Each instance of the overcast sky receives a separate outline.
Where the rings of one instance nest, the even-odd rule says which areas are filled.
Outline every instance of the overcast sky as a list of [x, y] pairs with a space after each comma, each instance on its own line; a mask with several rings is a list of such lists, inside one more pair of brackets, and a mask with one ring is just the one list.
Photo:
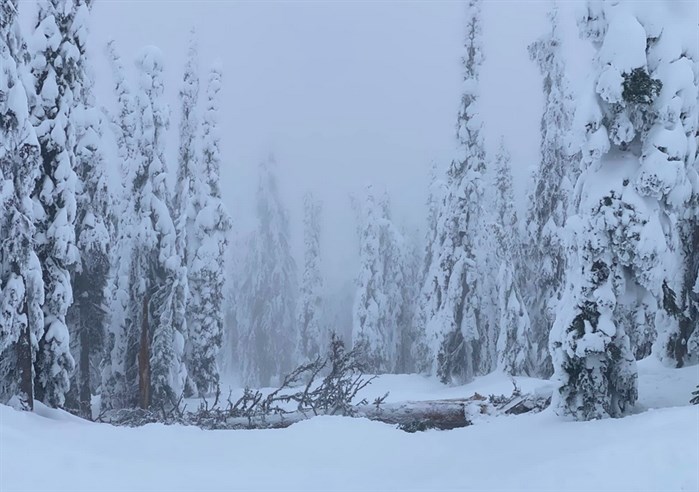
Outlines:
[[[362, 193], [367, 183], [391, 192], [396, 219], [410, 230], [424, 225], [427, 178], [432, 160], [445, 167], [453, 155], [455, 119], [460, 99], [464, 4], [456, 1], [355, 1], [242, 2], [226, 1], [95, 1], [92, 32], [98, 91], [102, 104], [112, 105], [111, 74], [101, 49], [113, 37], [128, 66], [141, 46], [151, 44], [162, 48], [166, 65], [167, 95], [172, 104], [170, 168], [174, 170], [178, 119], [177, 92], [180, 86], [189, 30], [193, 27], [198, 31], [203, 81], [212, 62], [219, 59], [224, 69], [222, 116], [223, 151], [222, 188], [239, 232], [250, 230], [257, 163], [272, 150], [279, 164], [281, 187], [290, 210], [297, 254], [300, 246], [301, 196], [311, 189], [324, 203], [324, 266], [331, 280], [348, 279], [354, 275], [356, 244], [354, 217], [349, 206], [348, 193]], [[493, 1], [485, 3], [483, 24], [486, 61], [482, 74], [482, 102], [488, 144], [492, 149], [502, 133], [512, 151], [517, 190], [522, 196], [528, 169], [536, 163], [542, 100], [538, 70], [528, 59], [525, 46], [546, 30], [545, 15], [550, 1]], [[581, 80], [591, 52], [578, 41], [569, 1], [563, 4], [562, 23], [575, 56], [571, 71], [573, 80]]]

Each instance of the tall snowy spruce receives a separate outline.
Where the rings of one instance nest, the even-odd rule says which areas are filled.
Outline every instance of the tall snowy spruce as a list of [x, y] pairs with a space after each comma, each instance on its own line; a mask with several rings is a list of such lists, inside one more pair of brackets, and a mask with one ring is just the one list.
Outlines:
[[528, 47], [530, 58], [538, 64], [543, 80], [543, 90], [545, 103], [541, 124], [540, 161], [534, 175], [526, 217], [526, 234], [524, 244], [523, 278], [527, 278], [527, 289], [523, 290], [532, 328], [532, 374], [550, 378], [553, 371], [549, 349], [549, 334], [554, 320], [556, 307], [563, 290], [566, 258], [564, 240], [562, 232], [572, 203], [574, 183], [579, 173], [579, 155], [571, 155], [568, 146], [574, 109], [572, 96], [567, 83], [559, 29], [557, 8], [549, 12], [550, 31]]
[[239, 340], [237, 353], [240, 358], [241, 375], [246, 384], [268, 386], [292, 368], [297, 359], [293, 348], [297, 346], [296, 305], [297, 280], [296, 266], [290, 251], [288, 214], [282, 204], [275, 173], [277, 164], [271, 156], [260, 164], [260, 174], [257, 195], [257, 228], [248, 244], [244, 278], [239, 290], [237, 327]]
[[[678, 31], [682, 36], [683, 45], [681, 55], [669, 65], [673, 68], [662, 68], [662, 72], [667, 77], [658, 77], [662, 80], [671, 76], [682, 102], [681, 111], [679, 116], [686, 138], [686, 152], [683, 157], [688, 178], [693, 185], [691, 197], [687, 204], [678, 224], [683, 268], [682, 284], [678, 288], [674, 298], [669, 297], [666, 301], [667, 311], [675, 318], [669, 330], [659, 330], [658, 339], [653, 350], [667, 363], [679, 367], [699, 363], [699, 175], [699, 101], [699, 46], [696, 41], [699, 37], [699, 26], [688, 24], [684, 18], [684, 29]], [[688, 66], [692, 66], [694, 73], [694, 84], [690, 81]], [[665, 87], [665, 97], [672, 88]], [[678, 101], [674, 100], [675, 106], [679, 106]], [[670, 21], [678, 24], [677, 19]], [[678, 51], [675, 45], [675, 56]], [[661, 70], [660, 64], [657, 70]]]
[[133, 139], [133, 159], [131, 166], [128, 212], [123, 215], [119, 224], [119, 248], [113, 293], [113, 308], [108, 347], [109, 352], [103, 373], [103, 407], [108, 408], [170, 406], [182, 394], [186, 377], [184, 361], [184, 335], [178, 329], [183, 326], [184, 310], [178, 302], [186, 285], [186, 270], [177, 254], [175, 225], [172, 219], [164, 157], [164, 132], [168, 124], [168, 108], [163, 102], [162, 55], [156, 47], [146, 47], [139, 54], [136, 62], [139, 78], [139, 87], [133, 100], [135, 113], [134, 135], [124, 135], [125, 141]]
[[34, 364], [44, 326], [42, 309], [44, 289], [41, 267], [36, 253], [34, 208], [31, 196], [40, 173], [41, 159], [39, 142], [30, 120], [28, 94], [23, 82], [22, 72], [27, 70], [28, 53], [20, 31], [17, 16], [18, 0], [13, 0], [0, 3], [0, 122], [0, 200], [2, 207], [0, 214], [0, 229], [4, 238], [0, 245], [0, 403], [6, 403], [14, 397], [19, 398], [19, 405], [30, 410], [34, 407]]
[[425, 279], [421, 295], [421, 307], [427, 315], [422, 317], [426, 326], [416, 328], [425, 331], [432, 373], [436, 373], [443, 382], [463, 382], [471, 380], [476, 374], [487, 372], [494, 366], [496, 339], [493, 300], [488, 288], [489, 276], [483, 267], [487, 232], [483, 225], [483, 178], [485, 170], [485, 155], [483, 138], [481, 134], [482, 120], [477, 108], [478, 98], [479, 72], [483, 61], [480, 1], [472, 0], [468, 2], [467, 13], [462, 105], [458, 118], [458, 137], [461, 153], [452, 163], [448, 171], [446, 195], [437, 220], [438, 225], [433, 258]]
[[391, 222], [392, 226], [390, 229], [393, 246], [396, 250], [400, 250], [400, 254], [394, 262], [394, 282], [397, 282], [396, 296], [400, 304], [400, 308], [397, 314], [398, 348], [396, 365], [394, 371], [398, 373], [411, 373], [422, 372], [424, 368], [424, 358], [425, 348], [423, 334], [418, 332], [415, 322], [417, 311], [417, 300], [419, 296], [422, 283], [422, 272], [424, 265], [424, 244], [420, 239], [417, 229], [411, 233], [403, 229], [399, 229]]
[[401, 338], [406, 327], [401, 324], [411, 319], [406, 296], [410, 291], [405, 288], [405, 281], [413, 266], [408, 261], [404, 237], [391, 221], [390, 202], [385, 194], [377, 204], [370, 186], [364, 203], [360, 240], [360, 268], [357, 277], [357, 290], [354, 302], [352, 339], [355, 346], [362, 346], [366, 352], [368, 370], [375, 373], [395, 372], [399, 364], [405, 363], [400, 359], [401, 347]]
[[[112, 131], [115, 135], [120, 163], [119, 171], [124, 185], [120, 193], [115, 194], [116, 207], [113, 226], [116, 239], [111, 255], [110, 275], [107, 290], [109, 315], [102, 367], [101, 402], [103, 408], [118, 408], [137, 404], [136, 390], [126, 381], [137, 381], [136, 358], [129, 351], [137, 352], [137, 340], [135, 332], [127, 333], [127, 326], [137, 315], [136, 310], [141, 310], [141, 304], [133, 305], [130, 288], [133, 253], [134, 255], [138, 219], [133, 184], [137, 172], [135, 168], [137, 144], [137, 115], [134, 94], [126, 78], [125, 68], [113, 40], [107, 46], [107, 53], [112, 69], [114, 86], [117, 102], [118, 114], [112, 116]], [[128, 403], [130, 392], [133, 403]]]
[[567, 286], [552, 332], [551, 347], [556, 375], [560, 382], [556, 405], [560, 412], [581, 419], [622, 416], [637, 400], [637, 375], [634, 357], [646, 355], [657, 332], [656, 349], [663, 358], [669, 329], [677, 322], [676, 293], [682, 288], [683, 258], [678, 225], [693, 191], [687, 174], [695, 155], [697, 119], [697, 90], [691, 44], [674, 27], [673, 11], [666, 3], [588, 2], [579, 15], [580, 32], [597, 48], [596, 66], [587, 95], [581, 99], [575, 121], [581, 135], [583, 172], [576, 187], [579, 197], [578, 213], [568, 221], [573, 240], [567, 273]]
[[228, 245], [228, 234], [232, 227], [230, 217], [223, 204], [220, 187], [220, 172], [221, 158], [218, 122], [220, 107], [219, 97], [222, 75], [219, 67], [215, 66], [210, 72], [206, 92], [206, 105], [203, 119], [201, 136], [202, 150], [200, 159], [201, 169], [193, 179], [196, 192], [194, 206], [196, 213], [188, 240], [188, 264], [189, 284], [188, 319], [189, 347], [187, 364], [190, 377], [200, 395], [213, 391], [219, 383], [219, 371], [217, 360], [223, 341], [224, 319], [225, 257]]
[[411, 363], [403, 349], [405, 343], [409, 341], [413, 329], [411, 322], [414, 317], [413, 304], [416, 294], [411, 283], [415, 281], [415, 275], [416, 259], [404, 232], [399, 229], [394, 221], [389, 194], [385, 191], [379, 203], [380, 217], [380, 234], [379, 239], [381, 262], [384, 270], [382, 291], [385, 297], [384, 319], [389, 331], [393, 333], [393, 345], [391, 349], [393, 353], [390, 371], [395, 372]]
[[[179, 151], [175, 187], [172, 208], [177, 234], [177, 252], [187, 270], [186, 287], [178, 290], [177, 304], [185, 311], [185, 325], [179, 328], [186, 334], [189, 322], [196, 307], [188, 305], [189, 289], [189, 271], [193, 257], [199, 241], [195, 237], [194, 224], [198, 213], [204, 205], [203, 200], [204, 191], [202, 185], [197, 136], [198, 124], [197, 106], [199, 97], [198, 50], [195, 32], [191, 30], [182, 85], [179, 92], [180, 104]], [[185, 351], [187, 360], [192, 352], [189, 341], [189, 337], [185, 335]], [[195, 385], [191, 373], [186, 393], [194, 392]]]
[[428, 285], [426, 281], [429, 277], [435, 261], [439, 254], [439, 250], [444, 239], [445, 224], [443, 210], [445, 206], [445, 198], [447, 191], [446, 182], [440, 178], [437, 166], [433, 163], [430, 172], [430, 184], [427, 205], [428, 214], [427, 219], [428, 229], [426, 235], [424, 254], [422, 267], [417, 273], [416, 283], [420, 286], [416, 296], [417, 302], [412, 323], [412, 341], [410, 349], [410, 357], [415, 371], [423, 373], [428, 372], [433, 365], [434, 354], [431, 353], [427, 344], [427, 335], [426, 330], [428, 322], [435, 314], [436, 304], [432, 295], [426, 295], [431, 288], [437, 288], [436, 284]]
[[71, 336], [72, 352], [78, 356], [77, 366], [72, 378], [69, 406], [79, 410], [81, 415], [91, 419], [91, 397], [99, 385], [99, 375], [96, 371], [103, 356], [107, 317], [106, 308], [106, 288], [110, 266], [111, 216], [110, 212], [111, 200], [107, 186], [106, 161], [101, 148], [102, 124], [102, 115], [96, 104], [92, 88], [94, 81], [86, 54], [87, 23], [89, 14], [88, 3], [78, 4], [73, 25], [77, 47], [80, 51], [80, 58], [77, 67], [83, 84], [75, 94], [76, 102], [72, 115], [76, 137], [74, 151], [78, 183], [76, 190], [76, 221], [75, 228], [79, 259], [74, 270], [72, 280], [74, 301], [68, 311], [67, 320]]
[[320, 269], [320, 259], [321, 206], [311, 193], [307, 193], [304, 197], [304, 267], [300, 290], [300, 296], [298, 308], [299, 354], [303, 360], [312, 360], [321, 355], [330, 340], [323, 326], [323, 280]]
[[354, 346], [362, 346], [366, 353], [368, 370], [377, 373], [389, 372], [392, 368], [394, 342], [395, 334], [384, 321], [384, 312], [387, 304], [383, 290], [384, 278], [380, 242], [380, 212], [377, 206], [371, 186], [368, 191], [365, 204], [362, 208], [364, 212], [360, 235], [360, 265], [357, 277], [357, 291], [354, 302], [353, 313], [353, 326], [352, 337]]
[[79, 259], [75, 230], [77, 176], [75, 172], [75, 129], [73, 114], [84, 81], [80, 69], [80, 51], [83, 2], [67, 3], [58, 0], [46, 0], [39, 3], [36, 24], [30, 45], [31, 69], [37, 98], [30, 111], [41, 148], [42, 171], [34, 191], [37, 247], [39, 260], [42, 266], [45, 292], [43, 308], [44, 316], [44, 333], [39, 343], [39, 352], [36, 364], [36, 397], [51, 406], [63, 406], [75, 363], [70, 351], [69, 331], [66, 322], [66, 314], [73, 301], [71, 274]]
[[495, 194], [495, 209], [496, 215], [494, 227], [497, 246], [497, 258], [499, 262], [498, 289], [499, 325], [500, 329], [497, 343], [498, 365], [501, 370], [512, 375], [532, 374], [536, 360], [532, 360], [533, 352], [532, 348], [530, 319], [519, 286], [521, 262], [519, 246], [518, 223], [515, 206], [509, 153], [502, 142], [496, 158], [494, 190]]

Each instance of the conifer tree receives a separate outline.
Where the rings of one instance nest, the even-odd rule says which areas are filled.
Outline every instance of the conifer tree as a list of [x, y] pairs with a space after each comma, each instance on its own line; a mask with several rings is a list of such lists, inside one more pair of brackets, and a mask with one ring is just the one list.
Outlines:
[[391, 335], [392, 340], [389, 352], [391, 355], [389, 371], [395, 372], [398, 364], [403, 362], [400, 357], [400, 349], [402, 345], [402, 336], [409, 331], [410, 326], [400, 324], [411, 319], [408, 314], [410, 309], [406, 301], [406, 297], [411, 292], [405, 284], [411, 279], [412, 258], [409, 257], [404, 236], [395, 224], [392, 216], [390, 198], [387, 192], [383, 193], [380, 202], [379, 240], [381, 264], [383, 271], [384, 315], [387, 330]]
[[288, 215], [281, 202], [275, 173], [276, 161], [271, 157], [260, 164], [260, 176], [257, 194], [257, 229], [248, 244], [244, 276], [240, 290], [241, 295], [237, 302], [239, 315], [237, 322], [239, 334], [238, 352], [243, 380], [248, 384], [260, 384], [266, 386], [290, 370], [295, 362], [293, 350], [297, 343], [296, 310], [296, 296], [297, 289], [296, 266], [290, 252]]
[[228, 244], [228, 234], [231, 228], [231, 220], [222, 202], [220, 188], [220, 136], [218, 126], [218, 117], [220, 110], [219, 94], [221, 87], [221, 70], [216, 66], [211, 70], [207, 86], [206, 104], [202, 127], [201, 175], [193, 180], [198, 191], [194, 209], [196, 214], [187, 243], [189, 249], [189, 280], [188, 325], [189, 337], [188, 372], [199, 394], [203, 395], [215, 389], [219, 381], [219, 371], [217, 360], [223, 341], [224, 314], [225, 256]]
[[128, 260], [128, 272], [117, 272], [115, 294], [116, 308], [112, 320], [108, 360], [103, 378], [108, 389], [103, 396], [107, 407], [152, 406], [170, 406], [182, 394], [186, 377], [184, 361], [184, 334], [180, 331], [184, 323], [184, 308], [178, 302], [186, 285], [186, 270], [182, 265], [176, 249], [176, 232], [169, 205], [170, 201], [164, 155], [164, 132], [168, 124], [168, 108], [163, 104], [162, 55], [156, 47], [145, 47], [136, 58], [140, 84], [134, 100], [136, 113], [134, 155], [131, 191], [130, 214], [124, 216], [119, 226], [120, 234], [129, 244], [119, 261]]
[[[198, 51], [195, 31], [191, 30], [182, 85], [179, 92], [180, 104], [179, 151], [175, 190], [172, 207], [177, 233], [177, 247], [178, 255], [187, 269], [186, 286], [178, 290], [179, 296], [175, 301], [185, 312], [186, 325], [179, 328], [185, 334], [187, 359], [190, 359], [192, 348], [187, 334], [189, 322], [194, 315], [195, 306], [189, 306], [189, 284], [191, 264], [199, 242], [195, 235], [195, 223], [197, 215], [205, 205], [205, 191], [202, 185], [197, 136], [198, 119], [197, 108], [199, 96]], [[193, 392], [193, 388], [189, 387], [193, 382], [191, 373], [187, 393]]]
[[0, 228], [5, 239], [0, 246], [0, 402], [6, 403], [16, 395], [22, 407], [31, 410], [34, 405], [34, 364], [44, 326], [42, 309], [44, 289], [41, 267], [36, 252], [34, 207], [30, 198], [40, 173], [40, 146], [29, 113], [29, 100], [21, 72], [27, 69], [28, 55], [25, 42], [20, 33], [17, 15], [18, 0], [0, 3], [0, 92], [3, 96], [0, 100], [0, 147], [0, 201], [2, 205]]
[[309, 191], [304, 197], [304, 270], [301, 284], [298, 314], [299, 344], [299, 354], [303, 360], [312, 360], [322, 354], [329, 341], [328, 337], [323, 328], [323, 281], [320, 269], [320, 222], [321, 206]]
[[74, 302], [69, 309], [67, 317], [74, 354], [79, 355], [76, 370], [72, 376], [71, 387], [72, 404], [87, 418], [91, 418], [91, 396], [99, 385], [93, 376], [94, 368], [99, 366], [103, 353], [107, 318], [105, 310], [106, 287], [110, 264], [110, 231], [112, 222], [109, 209], [111, 201], [107, 186], [106, 164], [101, 147], [102, 115], [96, 105], [92, 89], [94, 79], [86, 55], [87, 22], [89, 13], [87, 3], [78, 5], [73, 25], [75, 33], [76, 45], [80, 51], [80, 58], [77, 67], [80, 79], [84, 81], [79, 92], [75, 93], [76, 105], [73, 111], [75, 142], [74, 152], [79, 185], [76, 190], [76, 238], [80, 258], [73, 273], [72, 283], [74, 294]]
[[424, 336], [418, 332], [415, 322], [417, 314], [419, 293], [421, 285], [422, 271], [424, 264], [423, 252], [424, 246], [416, 232], [412, 234], [404, 230], [400, 230], [400, 236], [402, 255], [399, 260], [400, 264], [399, 276], [402, 280], [399, 286], [401, 307], [397, 321], [398, 341], [398, 352], [395, 373], [412, 373], [424, 371]]
[[[697, 88], [689, 55], [682, 47], [682, 40], [669, 31], [668, 5], [648, 5], [631, 2], [600, 3], [589, 2], [579, 18], [580, 31], [597, 49], [594, 81], [581, 98], [575, 124], [580, 129], [583, 171], [578, 187], [581, 198], [570, 228], [573, 237], [570, 261], [567, 271], [567, 287], [552, 332], [552, 355], [560, 386], [555, 404], [560, 412], [582, 419], [619, 416], [629, 411], [637, 399], [637, 377], [634, 355], [657, 332], [656, 353], [665, 358], [670, 327], [681, 317], [676, 298], [681, 286], [684, 261], [679, 241], [678, 225], [692, 194], [687, 168], [693, 164], [697, 113]], [[629, 298], [638, 300], [628, 308]]]
[[138, 120], [133, 91], [126, 80], [125, 71], [121, 58], [116, 49], [115, 42], [110, 41], [107, 52], [113, 73], [114, 87], [118, 104], [118, 114], [112, 116], [112, 130], [115, 134], [120, 162], [120, 174], [125, 185], [121, 194], [115, 196], [116, 200], [113, 227], [116, 240], [112, 250], [109, 280], [107, 291], [109, 311], [109, 320], [104, 342], [104, 359], [102, 365], [102, 383], [101, 400], [103, 408], [118, 408], [136, 405], [137, 371], [135, 354], [138, 341], [136, 330], [126, 330], [143, 311], [141, 302], [134, 304], [131, 294], [131, 279], [138, 227], [137, 203], [134, 184], [136, 175], [137, 131], [136, 127]]
[[458, 120], [458, 137], [461, 153], [452, 163], [448, 171], [447, 188], [437, 227], [437, 247], [423, 285], [421, 302], [425, 311], [424, 326], [417, 329], [425, 331], [433, 371], [443, 382], [462, 382], [471, 380], [475, 374], [488, 371], [494, 361], [495, 339], [491, 296], [487, 284], [487, 274], [478, 264], [486, 250], [483, 246], [486, 232], [482, 226], [484, 215], [482, 206], [485, 157], [483, 138], [481, 134], [482, 120], [477, 107], [480, 66], [483, 62], [480, 1], [470, 0], [467, 8], [463, 95]]
[[399, 366], [407, 364], [402, 355], [402, 335], [410, 337], [412, 313], [408, 298], [413, 292], [406, 284], [413, 278], [412, 264], [403, 235], [394, 224], [391, 217], [389, 197], [385, 193], [377, 204], [370, 186], [363, 210], [362, 231], [360, 239], [360, 269], [357, 279], [357, 292], [354, 303], [353, 322], [353, 345], [363, 345], [367, 352], [368, 369], [376, 373], [395, 372]]
[[537, 63], [542, 76], [545, 105], [541, 121], [540, 162], [534, 174], [526, 217], [526, 232], [524, 247], [526, 261], [522, 262], [523, 271], [522, 277], [514, 280], [521, 284], [525, 278], [527, 285], [525, 303], [531, 319], [533, 360], [533, 374], [549, 378], [553, 371], [548, 345], [549, 333], [552, 325], [556, 307], [562, 293], [565, 268], [565, 254], [562, 233], [573, 200], [573, 186], [579, 172], [579, 156], [572, 155], [567, 146], [572, 123], [573, 107], [572, 95], [568, 87], [559, 31], [557, 7], [548, 13], [550, 28], [548, 33], [528, 47], [530, 58]]
[[84, 81], [79, 68], [81, 35], [76, 18], [80, 23], [85, 2], [64, 5], [60, 0], [45, 0], [39, 3], [36, 25], [31, 43], [32, 57], [32, 72], [37, 98], [31, 112], [41, 148], [42, 172], [33, 193], [39, 215], [35, 216], [38, 256], [42, 266], [44, 281], [44, 332], [39, 344], [39, 352], [36, 364], [36, 396], [50, 406], [62, 406], [70, 384], [69, 378], [76, 364], [70, 352], [69, 330], [66, 325], [66, 314], [73, 301], [71, 272], [79, 260], [75, 231], [77, 177], [75, 171], [75, 131], [72, 114]]
[[380, 213], [376, 204], [372, 189], [369, 187], [364, 208], [364, 215], [360, 241], [360, 268], [357, 278], [357, 292], [354, 303], [353, 312], [353, 330], [352, 334], [354, 346], [362, 346], [366, 353], [368, 370], [376, 373], [389, 372], [391, 360], [390, 350], [394, 342], [393, 335], [384, 321], [386, 302], [383, 290], [384, 278], [384, 269], [381, 263], [380, 238]]
[[411, 358], [415, 366], [415, 370], [422, 373], [430, 371], [433, 365], [434, 354], [429, 350], [426, 330], [428, 322], [436, 315], [435, 309], [438, 307], [433, 296], [428, 294], [432, 288], [436, 289], [437, 285], [428, 285], [427, 280], [430, 276], [435, 260], [439, 254], [439, 249], [445, 238], [444, 207], [445, 207], [446, 183], [439, 178], [437, 166], [433, 163], [430, 173], [430, 185], [427, 205], [428, 211], [427, 221], [428, 227], [423, 264], [416, 281], [422, 287], [418, 289], [417, 298], [417, 306], [412, 324], [414, 340], [411, 346]]
[[494, 227], [497, 244], [497, 258], [499, 262], [498, 287], [499, 325], [500, 329], [497, 344], [499, 368], [510, 375], [523, 375], [532, 373], [534, 365], [530, 359], [532, 352], [530, 338], [531, 327], [528, 313], [523, 301], [517, 280], [521, 263], [519, 256], [518, 220], [515, 208], [509, 153], [502, 142], [496, 157], [495, 178], [495, 206], [496, 218]]

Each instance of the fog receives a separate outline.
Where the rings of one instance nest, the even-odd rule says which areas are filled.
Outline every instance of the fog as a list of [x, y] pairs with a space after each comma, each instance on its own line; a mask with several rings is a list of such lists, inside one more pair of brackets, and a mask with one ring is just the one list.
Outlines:
[[[355, 220], [348, 197], [351, 192], [360, 196], [368, 183], [391, 194], [396, 221], [410, 232], [423, 229], [429, 169], [433, 161], [443, 167], [449, 163], [455, 147], [455, 122], [460, 100], [463, 3], [451, 1], [409, 2], [309, 2], [145, 1], [96, 1], [93, 15], [92, 48], [98, 50], [114, 38], [128, 68], [141, 45], [155, 45], [163, 49], [166, 65], [166, 93], [172, 109], [168, 167], [175, 170], [179, 108], [177, 100], [190, 29], [195, 28], [199, 41], [203, 92], [207, 71], [212, 62], [220, 61], [224, 71], [222, 115], [223, 152], [222, 189], [240, 239], [252, 227], [258, 162], [272, 152], [277, 158], [281, 190], [290, 210], [295, 254], [301, 255], [301, 196], [310, 189], [323, 203], [323, 240], [324, 269], [331, 285], [353, 279], [357, 246]], [[537, 160], [542, 100], [538, 70], [528, 58], [525, 46], [546, 30], [545, 14], [551, 2], [490, 1], [485, 3], [483, 24], [486, 61], [482, 75], [482, 104], [488, 148], [493, 149], [502, 134], [512, 153], [515, 183], [522, 207], [528, 173]], [[571, 3], [562, 4], [562, 31], [580, 63], [570, 67], [574, 80], [581, 80], [591, 52], [576, 39]], [[110, 71], [102, 51], [93, 54], [100, 104], [114, 106]]]

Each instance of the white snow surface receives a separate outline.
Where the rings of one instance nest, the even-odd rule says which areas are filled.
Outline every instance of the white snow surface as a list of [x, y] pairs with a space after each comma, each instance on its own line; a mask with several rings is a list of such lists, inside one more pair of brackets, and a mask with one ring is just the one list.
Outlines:
[[[550, 409], [540, 414], [478, 419], [475, 425], [463, 429], [407, 434], [388, 425], [363, 419], [321, 416], [281, 430], [233, 431], [204, 431], [197, 428], [154, 424], [139, 428], [121, 428], [89, 422], [40, 405], [33, 414], [0, 405], [0, 491], [172, 491], [285, 490], [289, 491], [374, 490], [583, 491], [695, 491], [699, 489], [699, 406], [688, 406], [689, 393], [699, 379], [699, 368], [669, 369], [652, 359], [639, 362], [640, 401], [635, 416], [587, 422], [574, 422], [558, 418]], [[368, 398], [391, 390], [390, 400], [450, 398], [480, 394], [509, 393], [512, 385], [505, 375], [491, 374], [462, 387], [445, 387], [433, 379], [413, 375], [380, 377], [366, 390]], [[518, 383], [524, 391], [551, 388], [552, 382], [518, 377]], [[43, 460], [41, 473], [36, 473], [34, 456], [38, 452], [53, 459]]]

